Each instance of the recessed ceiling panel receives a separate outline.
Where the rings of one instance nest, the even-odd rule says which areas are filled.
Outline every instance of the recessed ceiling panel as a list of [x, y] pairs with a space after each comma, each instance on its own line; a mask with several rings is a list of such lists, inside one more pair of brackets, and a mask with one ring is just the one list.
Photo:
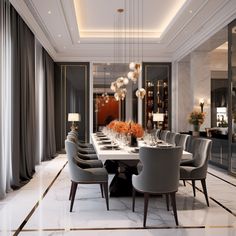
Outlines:
[[[159, 38], [171, 21], [187, 0], [128, 0], [118, 0], [114, 1], [108, 0], [74, 0], [78, 26], [81, 37], [114, 37], [114, 29], [117, 28], [122, 31], [126, 31], [127, 35], [131, 35], [135, 32], [141, 33], [141, 30], [144, 34], [144, 37], [150, 35], [150, 33], [155, 33], [153, 34]], [[117, 9], [124, 9], [124, 13], [117, 13]]]

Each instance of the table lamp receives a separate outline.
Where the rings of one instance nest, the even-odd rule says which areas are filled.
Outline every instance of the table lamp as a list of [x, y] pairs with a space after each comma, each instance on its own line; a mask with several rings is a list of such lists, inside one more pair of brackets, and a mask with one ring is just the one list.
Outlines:
[[80, 114], [78, 113], [68, 113], [68, 121], [71, 122], [72, 122], [71, 129], [71, 130], [75, 130], [76, 129], [75, 122], [81, 121], [80, 120]]
[[157, 122], [158, 126], [159, 129], [159, 122], [163, 122], [164, 120], [164, 113], [153, 113], [153, 121], [156, 122]]

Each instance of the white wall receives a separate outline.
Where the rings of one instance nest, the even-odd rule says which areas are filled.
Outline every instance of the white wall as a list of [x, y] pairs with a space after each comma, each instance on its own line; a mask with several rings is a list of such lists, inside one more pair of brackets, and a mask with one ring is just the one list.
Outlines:
[[213, 71], [227, 71], [228, 69], [228, 54], [226, 50], [216, 50], [209, 54], [210, 65], [210, 70]]
[[191, 84], [190, 75], [190, 63], [188, 62], [179, 62], [178, 65], [178, 70], [177, 74], [178, 78], [178, 105], [177, 103], [178, 109], [178, 116], [177, 118], [178, 122], [178, 126], [177, 131], [183, 131], [188, 132], [191, 128], [190, 124], [188, 122], [188, 118], [189, 114], [192, 110], [193, 106], [193, 100]]
[[211, 53], [203, 52], [195, 52], [191, 53], [189, 61], [177, 62], [175, 70], [173, 74], [174, 78], [173, 79], [179, 85], [173, 87], [177, 90], [173, 92], [177, 94], [177, 99], [172, 99], [172, 112], [175, 112], [177, 109], [177, 114], [172, 117], [173, 121], [174, 120], [178, 122], [172, 122], [173, 126], [173, 130], [178, 131], [187, 131], [192, 130], [193, 126], [189, 124], [187, 120], [189, 115], [192, 110], [200, 110], [199, 101], [200, 98], [204, 98], [205, 102], [204, 107], [204, 111], [206, 114], [206, 118], [204, 123], [200, 129], [204, 131], [206, 127], [211, 127], [211, 107], [210, 103], [211, 91], [211, 77], [218, 76], [222, 78], [227, 75], [228, 64], [227, 51], [219, 50], [215, 50]]
[[204, 122], [201, 126], [200, 130], [205, 130], [205, 128], [210, 127], [211, 127], [211, 116], [210, 118], [211, 112], [210, 106], [211, 90], [211, 81], [210, 62], [210, 58], [209, 53], [205, 52], [193, 52], [192, 54], [191, 52], [190, 63], [190, 70], [191, 86], [193, 101], [193, 110], [199, 110], [200, 112], [199, 99], [203, 98], [205, 100], [204, 111], [206, 113], [206, 117]]

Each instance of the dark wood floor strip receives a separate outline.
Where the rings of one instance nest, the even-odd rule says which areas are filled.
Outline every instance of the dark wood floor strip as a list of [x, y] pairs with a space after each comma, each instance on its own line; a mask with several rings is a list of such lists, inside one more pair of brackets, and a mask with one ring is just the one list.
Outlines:
[[[209, 198], [223, 208], [231, 214], [236, 217], [236, 214], [228, 208], [218, 201], [212, 197], [208, 196]], [[204, 194], [202, 190], [195, 186], [196, 189], [200, 192]], [[188, 184], [192, 185], [189, 181]]]
[[69, 228], [71, 229], [65, 228], [58, 228], [32, 229], [22, 229], [21, 232], [62, 232], [81, 231], [107, 231], [114, 230], [112, 231], [133, 230], [150, 230], [159, 229], [157, 230], [166, 229], [202, 229], [213, 228], [211, 229], [222, 228], [228, 229], [231, 228], [236, 228], [232, 225], [227, 226], [223, 225], [221, 226], [217, 226], [213, 225], [215, 226], [172, 226], [174, 227], [168, 226], [157, 227], [159, 226], [152, 226], [144, 228], [142, 227], [132, 227], [108, 228]]
[[[63, 229], [65, 228], [53, 229], [23, 229], [22, 232], [30, 232], [47, 231], [91, 231], [102, 231], [107, 230], [105, 231], [114, 230], [138, 230], [155, 229], [194, 229], [205, 228], [205, 226], [172, 226], [174, 227], [168, 226], [159, 226], [161, 227], [155, 226], [148, 226], [145, 228], [144, 229], [141, 225], [140, 227], [136, 226], [138, 227], [116, 227], [98, 228], [73, 228], [67, 229], [69, 228]], [[226, 227], [225, 225], [224, 227]]]
[[216, 175], [210, 172], [207, 173], [227, 183], [235, 187], [236, 187], [236, 184], [234, 184]]
[[[18, 228], [17, 230], [13, 230], [12, 232], [14, 232], [13, 236], [17, 236], [20, 232], [31, 232], [46, 231], [50, 232], [59, 231], [82, 231], [97, 230], [95, 231], [104, 230], [133, 230], [158, 229], [191, 229], [202, 228], [206, 228], [205, 226], [188, 226], [160, 227], [149, 227], [145, 228], [141, 227], [131, 227], [111, 228], [80, 228], [62, 229], [64, 228], [58, 229], [24, 229], [24, 227], [39, 205], [48, 192], [67, 164], [67, 162], [66, 162], [50, 184], [45, 191], [38, 201], [34, 206], [30, 212], [26, 217]], [[231, 214], [236, 217], [236, 214], [226, 207], [221, 203], [215, 199], [211, 197], [208, 197]], [[212, 173], [209, 172], [207, 173], [211, 175], [235, 187], [236, 187], [236, 185], [220, 177], [219, 177]], [[233, 226], [207, 226], [207, 228], [229, 228], [233, 228]], [[197, 187], [196, 188], [197, 190], [203, 193], [203, 191]]]
[[54, 183], [61, 173], [64, 168], [67, 164], [69, 162], [66, 162], [61, 169], [57, 174], [50, 184], [44, 192], [43, 194], [37, 202], [29, 213], [18, 228], [13, 235], [13, 236], [17, 236], [23, 229], [26, 224], [35, 211], [39, 205], [40, 203], [46, 195]]

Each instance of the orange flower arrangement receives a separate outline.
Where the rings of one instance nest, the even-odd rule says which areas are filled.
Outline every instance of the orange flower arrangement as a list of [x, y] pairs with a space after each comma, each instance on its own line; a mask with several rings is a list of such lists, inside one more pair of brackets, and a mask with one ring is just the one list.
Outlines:
[[114, 120], [110, 122], [107, 126], [109, 129], [114, 129], [115, 126], [117, 121], [115, 120]]
[[130, 126], [130, 134], [136, 136], [134, 137], [139, 138], [143, 137], [144, 131], [141, 125], [137, 123], [133, 123], [133, 121]]
[[125, 135], [129, 134], [133, 135], [137, 138], [139, 138], [143, 136], [144, 132], [142, 126], [140, 124], [132, 122], [126, 122], [114, 120], [113, 121], [109, 123], [107, 127], [113, 130], [118, 133], [127, 134]]

